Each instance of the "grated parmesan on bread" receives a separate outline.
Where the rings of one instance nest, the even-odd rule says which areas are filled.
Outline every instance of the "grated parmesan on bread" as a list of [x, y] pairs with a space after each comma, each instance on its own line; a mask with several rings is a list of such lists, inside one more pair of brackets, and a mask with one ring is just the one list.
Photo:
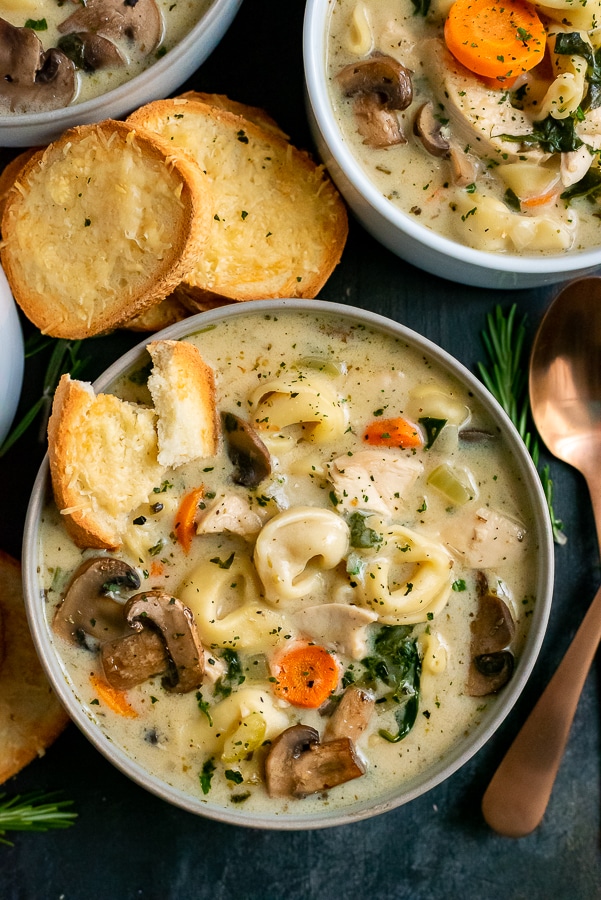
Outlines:
[[165, 467], [177, 467], [196, 458], [213, 456], [217, 449], [218, 434], [216, 414], [214, 372], [205, 362], [196, 347], [183, 341], [159, 340], [146, 345], [154, 365], [148, 380], [148, 385], [158, 417], [157, 423], [159, 451], [158, 462]]
[[128, 514], [146, 500], [154, 487], [160, 483], [163, 467], [159, 465], [155, 410], [123, 401], [109, 394], [95, 394], [91, 385], [63, 375], [56, 390], [48, 430], [50, 472], [55, 500], [68, 532], [79, 547], [117, 549], [120, 545]]
[[184, 342], [158, 340], [147, 345], [153, 364], [147, 385], [155, 408], [122, 400], [111, 394], [95, 393], [91, 385], [63, 374], [55, 393], [48, 429], [49, 461], [54, 498], [68, 532], [78, 547], [114, 550], [120, 546], [131, 517], [161, 483], [166, 470], [201, 457], [213, 456], [217, 450], [218, 436], [214, 374], [194, 345]]
[[27, 161], [7, 197], [2, 223], [3, 246], [0, 257], [16, 300], [30, 320], [43, 332], [57, 337], [83, 338], [107, 331], [149, 308], [169, 294], [192, 266], [206, 239], [213, 207], [207, 178], [182, 154], [175, 155], [149, 132], [138, 133], [134, 125], [108, 120], [101, 123], [76, 127]]
[[26, 765], [43, 754], [47, 748], [59, 735], [69, 722], [69, 718], [50, 687], [38, 658], [28, 626], [22, 591], [21, 567], [18, 561], [0, 550], [0, 607], [2, 614], [4, 637], [4, 656], [0, 658], [0, 785], [16, 774]]
[[339, 260], [347, 237], [348, 225], [345, 207], [322, 167], [316, 165], [307, 153], [299, 151], [279, 135], [231, 111], [194, 99], [177, 98], [149, 103], [133, 113], [127, 121], [136, 127], [144, 128], [166, 140], [172, 148], [190, 156], [207, 176], [211, 186], [214, 206], [206, 245], [183, 279], [188, 290], [200, 289], [229, 299], [244, 300], [272, 297], [315, 297]]

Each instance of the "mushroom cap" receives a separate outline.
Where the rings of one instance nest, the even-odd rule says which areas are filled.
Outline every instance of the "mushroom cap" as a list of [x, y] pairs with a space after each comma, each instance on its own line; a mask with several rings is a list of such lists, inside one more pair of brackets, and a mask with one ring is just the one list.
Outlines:
[[259, 483], [271, 473], [271, 455], [253, 427], [247, 422], [230, 412], [222, 412], [221, 417], [229, 458], [236, 468], [233, 479], [236, 483], [252, 488], [257, 487]]
[[80, 565], [73, 575], [53, 619], [53, 630], [70, 642], [86, 644], [86, 636], [103, 641], [121, 637], [127, 629], [123, 605], [110, 595], [121, 589], [136, 590], [140, 587], [140, 579], [137, 572], [125, 562], [116, 558], [107, 556], [89, 558]]
[[72, 60], [77, 67], [87, 72], [91, 72], [110, 67], [117, 68], [126, 64], [126, 59], [117, 46], [110, 39], [92, 32], [84, 31], [82, 32], [72, 32], [62, 37], [59, 41], [58, 46], [61, 51]]
[[58, 49], [53, 48], [45, 52], [39, 39], [31, 28], [14, 26], [0, 17], [0, 108], [15, 113], [30, 113], [61, 108], [69, 104], [74, 97], [76, 88], [75, 68], [71, 60]]
[[140, 631], [125, 635], [115, 640], [103, 643], [100, 649], [101, 664], [106, 681], [117, 690], [127, 690], [150, 678], [164, 673], [169, 668], [170, 662], [163, 638], [154, 630], [144, 628]]
[[373, 102], [387, 109], [405, 110], [411, 103], [413, 98], [413, 89], [410, 71], [391, 56], [380, 54], [375, 54], [370, 57], [347, 65], [337, 74], [336, 78], [346, 96], [355, 96], [359, 94], [375, 95]]
[[150, 53], [159, 45], [163, 32], [163, 24], [160, 12], [155, 0], [86, 0], [85, 5], [80, 6], [75, 12], [59, 25], [58, 29], [61, 34], [67, 34], [75, 32], [90, 32], [109, 39], [127, 38], [135, 42], [145, 55]]
[[514, 658], [509, 646], [515, 637], [516, 629], [514, 618], [508, 605], [500, 596], [490, 591], [486, 577], [480, 572], [477, 588], [479, 593], [477, 614], [471, 624], [471, 658], [467, 681], [467, 693], [471, 696], [483, 696], [496, 692], [506, 684], [512, 676], [514, 668]]
[[450, 145], [449, 141], [442, 132], [442, 124], [436, 119], [432, 102], [425, 102], [418, 110], [414, 119], [414, 133], [419, 136], [426, 151], [432, 155], [443, 158], [448, 158], [450, 150]]
[[297, 724], [285, 730], [274, 739], [265, 761], [265, 768], [266, 784], [268, 792], [271, 797], [288, 797], [294, 794], [296, 782], [295, 774], [292, 765], [293, 761], [297, 759], [312, 746], [319, 743], [319, 733], [309, 725]]
[[170, 692], [185, 693], [199, 687], [202, 682], [204, 673], [204, 652], [196, 628], [191, 610], [178, 599], [160, 590], [138, 593], [129, 599], [125, 609], [126, 621], [139, 632], [147, 625], [158, 630], [164, 642], [170, 664], [169, 669], [163, 680], [163, 687]]

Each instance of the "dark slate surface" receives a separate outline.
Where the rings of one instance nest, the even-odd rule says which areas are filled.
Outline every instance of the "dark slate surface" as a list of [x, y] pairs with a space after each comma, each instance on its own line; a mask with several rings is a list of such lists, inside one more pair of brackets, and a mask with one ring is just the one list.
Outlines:
[[[369, 821], [322, 831], [279, 833], [232, 827], [199, 818], [170, 806], [130, 782], [93, 749], [73, 725], [44, 756], [2, 787], [9, 795], [34, 789], [59, 790], [74, 800], [79, 816], [76, 827], [64, 832], [16, 835], [14, 847], [0, 847], [0, 900], [172, 900], [238, 898], [245, 900], [380, 898], [435, 900], [460, 897], [493, 900], [594, 900], [601, 897], [600, 828], [600, 748], [599, 669], [595, 665], [586, 684], [547, 814], [536, 833], [517, 841], [496, 836], [484, 823], [480, 810], [481, 795], [513, 737], [557, 665], [599, 583], [599, 556], [586, 488], [579, 474], [551, 459], [558, 513], [563, 517], [570, 541], [556, 550], [557, 568], [555, 597], [548, 632], [536, 668], [520, 700], [495, 737], [474, 758], [446, 782], [410, 804]], [[420, 272], [380, 247], [354, 222], [341, 264], [322, 292], [321, 298], [362, 306], [393, 317], [442, 345], [473, 370], [483, 354], [480, 336], [487, 312], [498, 302], [505, 308], [516, 302], [532, 334], [555, 289], [493, 292], [451, 284]], [[224, 41], [186, 86], [228, 94], [235, 99], [267, 108], [300, 147], [312, 148], [303, 108], [301, 35], [304, 4], [298, 0], [247, 0]], [[27, 498], [43, 451], [32, 433], [0, 462], [0, 547], [19, 557]], [[84, 375], [91, 380], [138, 339], [124, 332], [88, 342], [89, 365]], [[39, 395], [40, 361], [28, 364], [22, 411]]]

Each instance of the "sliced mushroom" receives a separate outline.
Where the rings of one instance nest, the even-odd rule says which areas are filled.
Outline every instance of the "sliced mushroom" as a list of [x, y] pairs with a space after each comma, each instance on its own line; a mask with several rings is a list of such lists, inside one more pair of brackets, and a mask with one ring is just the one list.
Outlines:
[[163, 638], [154, 630], [144, 628], [139, 632], [135, 632], [129, 635], [103, 643], [100, 649], [100, 659], [106, 681], [117, 690], [127, 690], [150, 678], [164, 673], [169, 669], [170, 661]]
[[0, 109], [17, 113], [25, 113], [62, 108], [70, 103], [76, 93], [75, 66], [60, 50], [53, 48], [45, 52], [42, 44], [32, 28], [17, 27], [0, 18]]
[[513, 655], [508, 648], [515, 636], [516, 626], [512, 613], [503, 599], [489, 589], [488, 582], [483, 573], [479, 573], [478, 588], [479, 597], [477, 614], [471, 625], [471, 660], [468, 676], [467, 691], [470, 696], [483, 696], [496, 692], [507, 683], [513, 673]]
[[75, 32], [66, 35], [59, 40], [58, 47], [67, 57], [72, 60], [76, 67], [88, 72], [92, 72], [105, 68], [117, 68], [126, 64], [126, 59], [116, 45], [109, 39], [91, 32]]
[[373, 694], [356, 686], [352, 685], [346, 689], [334, 711], [329, 719], [324, 731], [324, 741], [336, 740], [341, 737], [348, 737], [354, 744], [367, 727], [372, 716], [375, 704], [375, 699]]
[[402, 111], [411, 104], [413, 97], [413, 89], [410, 71], [391, 56], [376, 53], [370, 57], [345, 66], [336, 76], [338, 82], [345, 96], [354, 98], [354, 111], [357, 119], [358, 129], [366, 144], [374, 147], [381, 148], [407, 142], [394, 111]]
[[275, 797], [294, 796], [298, 798], [329, 789], [365, 774], [366, 767], [357, 755], [352, 741], [345, 736], [332, 741], [320, 743], [318, 732], [309, 726], [299, 724], [286, 729], [273, 742], [265, 762], [265, 770], [267, 789], [270, 796]]
[[425, 102], [417, 111], [414, 121], [414, 133], [419, 136], [423, 145], [427, 152], [434, 156], [444, 158], [448, 158], [450, 154], [450, 142], [443, 132], [441, 122], [435, 118], [433, 103], [429, 102]]
[[86, 0], [86, 3], [59, 25], [58, 29], [61, 34], [88, 32], [113, 40], [125, 37], [135, 43], [145, 55], [151, 53], [158, 45], [162, 37], [163, 25], [161, 16], [156, 0]]
[[236, 468], [233, 477], [235, 482], [244, 486], [254, 488], [271, 473], [271, 457], [265, 445], [251, 425], [230, 412], [223, 412], [221, 417], [229, 458]]
[[61, 604], [56, 611], [53, 621], [53, 630], [67, 640], [84, 645], [88, 644], [88, 637], [99, 641], [109, 640], [122, 636], [127, 627], [124, 615], [123, 604], [114, 599], [111, 595], [123, 589], [130, 591], [140, 589], [140, 579], [136, 571], [124, 561], [111, 557], [94, 557], [83, 562], [75, 572], [68, 586]]
[[163, 679], [165, 689], [172, 692], [185, 693], [199, 687], [203, 680], [204, 668], [204, 652], [199, 639], [191, 610], [179, 600], [160, 590], [138, 593], [127, 602], [125, 610], [126, 620], [139, 633], [146, 627], [156, 629], [163, 639], [169, 663], [168, 670]]

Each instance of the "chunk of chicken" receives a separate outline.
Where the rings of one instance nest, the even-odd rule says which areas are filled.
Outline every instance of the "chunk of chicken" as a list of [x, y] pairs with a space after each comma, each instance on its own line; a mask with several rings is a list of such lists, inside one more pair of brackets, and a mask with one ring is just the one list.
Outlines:
[[342, 603], [324, 603], [304, 608], [295, 617], [296, 623], [301, 632], [321, 643], [333, 643], [339, 651], [356, 659], [363, 659], [368, 654], [367, 637], [367, 626], [377, 620], [378, 616], [373, 611]]
[[463, 534], [454, 533], [450, 542], [461, 554], [469, 566], [487, 569], [513, 560], [520, 552], [520, 545], [525, 536], [525, 526], [501, 512], [483, 507], [477, 510], [468, 528], [464, 529]]
[[372, 450], [364, 450], [352, 455], [336, 458], [329, 466], [329, 478], [332, 484], [341, 510], [350, 512], [362, 509], [369, 510], [387, 517], [396, 514], [403, 506], [403, 497], [415, 482], [422, 472], [423, 468], [421, 461], [414, 457], [388, 452]]
[[256, 535], [261, 529], [263, 522], [261, 517], [251, 506], [247, 497], [236, 493], [222, 494], [199, 518], [197, 526], [197, 534], [219, 533], [230, 532], [244, 537]]
[[451, 133], [456, 140], [472, 147], [479, 156], [501, 157], [504, 162], [515, 161], [526, 157], [532, 160], [543, 159], [547, 157], [540, 149], [523, 147], [520, 143], [503, 140], [502, 135], [526, 135], [532, 132], [533, 124], [527, 114], [511, 105], [509, 93], [500, 86], [498, 90], [487, 87], [485, 83], [458, 62], [441, 40], [433, 39], [425, 43], [424, 56], [429, 62], [429, 75], [432, 88], [445, 109], [449, 119]]

